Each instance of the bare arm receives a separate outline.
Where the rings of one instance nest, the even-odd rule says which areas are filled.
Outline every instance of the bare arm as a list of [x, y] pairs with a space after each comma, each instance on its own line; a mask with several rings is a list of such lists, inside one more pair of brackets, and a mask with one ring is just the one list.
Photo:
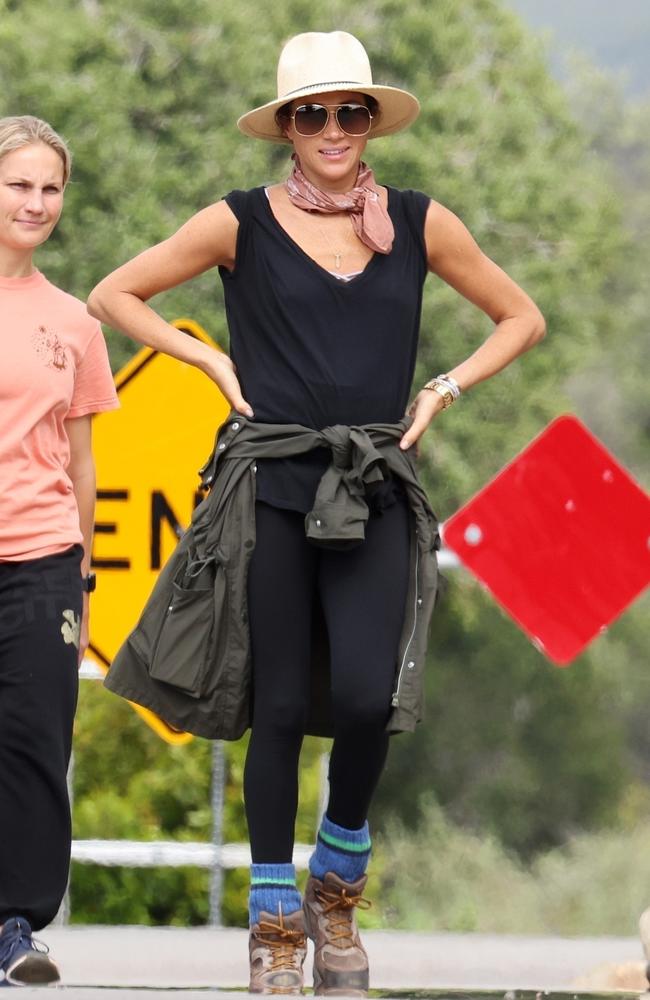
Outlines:
[[218, 265], [232, 268], [235, 262], [238, 222], [226, 203], [221, 201], [197, 213], [174, 234], [163, 242], [145, 251], [103, 279], [89, 295], [88, 310], [95, 317], [143, 344], [197, 367], [216, 382], [233, 407], [252, 417], [252, 409], [244, 399], [230, 359], [222, 353], [172, 327], [147, 304], [148, 299]]
[[[538, 308], [526, 293], [500, 268], [482, 252], [460, 219], [441, 205], [432, 201], [425, 221], [425, 237], [429, 268], [467, 299], [476, 305], [494, 321], [495, 329], [471, 356], [447, 372], [465, 390], [497, 373], [543, 338], [545, 331], [544, 320]], [[416, 442], [433, 418], [443, 407], [442, 398], [435, 392], [423, 389], [415, 398], [409, 410], [415, 421], [400, 443], [402, 448], [407, 448]]]
[[[79, 514], [84, 553], [81, 565], [81, 573], [83, 577], [90, 571], [96, 490], [95, 468], [92, 452], [92, 444], [91, 415], [68, 419], [65, 424], [70, 446], [70, 460], [67, 471], [72, 483]], [[89, 594], [84, 592], [79, 655], [80, 664], [88, 644], [89, 628]]]

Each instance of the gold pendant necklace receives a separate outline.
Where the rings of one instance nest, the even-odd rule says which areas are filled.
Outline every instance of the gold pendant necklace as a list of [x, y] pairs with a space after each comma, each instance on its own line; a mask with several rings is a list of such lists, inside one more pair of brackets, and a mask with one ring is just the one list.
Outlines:
[[344, 255], [344, 251], [335, 249], [334, 245], [329, 238], [326, 232], [319, 226], [319, 230], [334, 257], [334, 266], [337, 271], [341, 269], [342, 260]]

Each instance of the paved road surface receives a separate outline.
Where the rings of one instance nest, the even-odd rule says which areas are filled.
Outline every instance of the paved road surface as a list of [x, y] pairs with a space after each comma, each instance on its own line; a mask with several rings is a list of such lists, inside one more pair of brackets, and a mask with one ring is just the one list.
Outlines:
[[[619, 938], [566, 939], [542, 937], [409, 933], [376, 931], [363, 933], [371, 964], [371, 986], [388, 991], [424, 989], [475, 990], [538, 990], [575, 992], [587, 986], [596, 989], [607, 988], [607, 983], [593, 971], [612, 964], [634, 963], [635, 971], [641, 971], [641, 950], [637, 939]], [[240, 929], [108, 927], [55, 927], [41, 933], [63, 971], [65, 987], [55, 992], [75, 1000], [124, 1000], [128, 998], [186, 1000], [209, 996], [227, 997], [229, 989], [240, 989], [246, 985], [247, 933]], [[22, 989], [20, 997], [44, 995], [42, 990]]]

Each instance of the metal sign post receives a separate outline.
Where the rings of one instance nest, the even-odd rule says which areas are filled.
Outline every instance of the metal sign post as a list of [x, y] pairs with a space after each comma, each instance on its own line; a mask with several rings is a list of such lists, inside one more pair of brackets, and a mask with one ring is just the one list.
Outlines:
[[214, 850], [214, 861], [211, 869], [209, 899], [209, 925], [216, 927], [222, 927], [222, 908], [224, 871], [222, 855], [223, 851], [223, 835], [224, 791], [226, 782], [224, 749], [222, 741], [214, 740], [212, 754], [212, 774], [211, 795], [212, 817], [212, 843]]

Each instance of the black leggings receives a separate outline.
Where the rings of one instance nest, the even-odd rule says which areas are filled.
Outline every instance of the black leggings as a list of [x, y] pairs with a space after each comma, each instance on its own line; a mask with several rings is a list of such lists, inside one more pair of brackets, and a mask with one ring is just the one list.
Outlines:
[[386, 731], [409, 572], [409, 509], [402, 498], [381, 513], [370, 514], [364, 544], [347, 551], [320, 550], [305, 539], [304, 515], [258, 502], [256, 506], [257, 542], [249, 574], [249, 615], [253, 661], [254, 696], [252, 729], [244, 776], [244, 797], [254, 863], [291, 862], [298, 797], [298, 762], [305, 729], [310, 693], [308, 668], [314, 600], [318, 595], [324, 614], [330, 646], [331, 695], [334, 731], [329, 774], [330, 792], [327, 815], [333, 822], [350, 830], [362, 827], [386, 758], [389, 740]]
[[60, 554], [22, 562], [0, 562], [0, 925], [11, 916], [24, 916], [36, 931], [53, 920], [65, 892], [69, 869], [71, 838], [70, 813], [66, 782], [78, 685], [78, 637], [76, 633], [82, 606], [80, 565], [81, 547], [76, 546]]

